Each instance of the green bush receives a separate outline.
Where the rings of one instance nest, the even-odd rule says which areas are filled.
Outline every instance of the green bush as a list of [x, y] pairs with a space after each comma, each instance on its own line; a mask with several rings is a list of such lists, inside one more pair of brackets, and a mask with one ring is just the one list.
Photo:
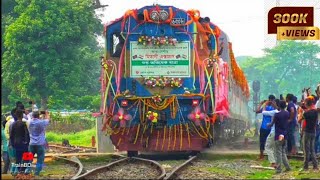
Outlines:
[[76, 96], [70, 95], [62, 98], [56, 97], [50, 97], [48, 101], [48, 108], [51, 109], [65, 109], [69, 110], [74, 109], [85, 109], [91, 111], [91, 112], [98, 111], [100, 107], [100, 95], [98, 94], [99, 95], [94, 95]]
[[96, 118], [92, 117], [91, 113], [73, 113], [66, 115], [62, 116], [61, 112], [51, 112], [50, 114], [50, 118], [53, 123], [62, 123], [67, 125], [76, 124], [82, 125], [84, 129], [89, 129], [94, 127], [95, 125]]
[[91, 140], [92, 136], [96, 136], [96, 129], [94, 128], [91, 129], [73, 133], [64, 134], [51, 132], [47, 132], [46, 134], [46, 138], [48, 142], [59, 143], [61, 144], [63, 139], [67, 139], [71, 145], [84, 146], [91, 146]]

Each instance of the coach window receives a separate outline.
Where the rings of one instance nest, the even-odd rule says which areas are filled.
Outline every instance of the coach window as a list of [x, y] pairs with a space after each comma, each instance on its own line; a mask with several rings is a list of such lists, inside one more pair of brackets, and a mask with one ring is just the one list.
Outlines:
[[111, 49], [111, 53], [109, 53], [113, 56], [111, 57], [120, 57], [125, 40], [123, 38], [120, 34], [120, 33], [116, 32], [118, 33], [114, 33], [111, 38], [112, 38], [111, 41], [112, 46]]

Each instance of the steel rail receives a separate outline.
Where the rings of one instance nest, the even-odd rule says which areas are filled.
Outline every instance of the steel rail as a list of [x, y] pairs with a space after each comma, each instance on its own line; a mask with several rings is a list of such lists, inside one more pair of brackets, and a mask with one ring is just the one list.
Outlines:
[[169, 173], [165, 176], [164, 180], [173, 179], [177, 176], [177, 173], [183, 169], [198, 157], [199, 156], [193, 156], [191, 157], [186, 161], [180, 165], [176, 167]]
[[160, 175], [155, 179], [163, 179], [166, 174], [164, 168], [157, 162], [152, 160], [140, 158], [135, 157], [129, 158], [130, 157], [125, 157], [125, 158], [115, 161], [103, 166], [98, 167], [79, 176], [73, 179], [76, 179], [74, 180], [83, 179], [89, 179], [91, 178], [89, 177], [102, 172], [105, 172], [105, 170], [109, 170], [118, 165], [129, 162], [134, 161], [140, 161], [144, 163], [147, 163], [157, 168], [160, 173]]

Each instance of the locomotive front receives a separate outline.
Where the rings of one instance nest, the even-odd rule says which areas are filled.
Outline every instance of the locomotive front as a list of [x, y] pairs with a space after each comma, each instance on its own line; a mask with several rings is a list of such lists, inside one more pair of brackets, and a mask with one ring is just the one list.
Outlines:
[[121, 151], [128, 151], [129, 155], [135, 155], [139, 151], [199, 151], [208, 146], [214, 137], [213, 126], [216, 119], [229, 116], [228, 89], [228, 63], [218, 56], [223, 53], [219, 52], [218, 39], [221, 33], [218, 27], [211, 23], [209, 18], [201, 18], [199, 11], [194, 10], [186, 11], [170, 6], [153, 5], [134, 10], [129, 10], [120, 18], [105, 26], [106, 48], [106, 53], [101, 63], [102, 67], [101, 75], [102, 95], [102, 100], [100, 112], [103, 114], [104, 126], [103, 130], [107, 132], [116, 148]]

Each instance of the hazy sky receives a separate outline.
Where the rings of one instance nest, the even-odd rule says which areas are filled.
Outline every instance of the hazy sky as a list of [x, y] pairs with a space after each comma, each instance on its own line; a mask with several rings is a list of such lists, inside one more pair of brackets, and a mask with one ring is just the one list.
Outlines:
[[[136, 9], [147, 5], [151, 5], [155, 3], [162, 5], [172, 5], [181, 9], [189, 10], [190, 9], [198, 9], [202, 17], [210, 17], [211, 21], [218, 26], [225, 32], [227, 33], [233, 45], [233, 49], [236, 56], [248, 55], [253, 56], [259, 56], [263, 55], [263, 48], [275, 45], [275, 36], [267, 36], [265, 33], [265, 25], [266, 19], [265, 12], [269, 7], [276, 6], [276, 0], [266, 0], [266, 6], [263, 0], [207, 0], [100, 0], [101, 4], [108, 4], [110, 7], [106, 7], [102, 13], [105, 16], [102, 18], [103, 22], [108, 22], [120, 17], [129, 9]], [[308, 5], [315, 5], [320, 6], [320, 0], [303, 0], [308, 2]], [[284, 3], [298, 1], [296, 0], [280, 0], [280, 4], [289, 5]], [[315, 17], [318, 17], [315, 13]]]

